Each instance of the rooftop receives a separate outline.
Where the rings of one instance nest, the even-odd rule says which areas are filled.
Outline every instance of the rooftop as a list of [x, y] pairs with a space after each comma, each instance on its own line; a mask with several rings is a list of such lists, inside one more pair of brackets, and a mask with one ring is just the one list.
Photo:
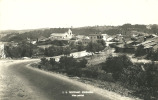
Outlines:
[[52, 33], [51, 36], [61, 36], [65, 35], [65, 33]]

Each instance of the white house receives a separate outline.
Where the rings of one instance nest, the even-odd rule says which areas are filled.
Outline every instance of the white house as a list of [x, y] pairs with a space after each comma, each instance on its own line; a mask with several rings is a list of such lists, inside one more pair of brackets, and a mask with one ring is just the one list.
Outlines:
[[52, 33], [49, 38], [55, 40], [70, 40], [73, 36], [72, 31], [69, 29], [67, 32], [63, 33]]
[[92, 42], [94, 42], [98, 40], [102, 40], [106, 41], [108, 36], [107, 35], [107, 34], [96, 33], [94, 34], [90, 34], [89, 36]]

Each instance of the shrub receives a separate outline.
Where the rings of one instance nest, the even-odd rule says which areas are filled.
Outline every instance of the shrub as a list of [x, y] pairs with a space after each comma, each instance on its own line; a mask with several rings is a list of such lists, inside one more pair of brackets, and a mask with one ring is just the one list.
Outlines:
[[104, 47], [102, 43], [93, 42], [89, 42], [87, 46], [86, 47], [86, 51], [88, 52], [92, 52], [93, 53], [98, 52], [102, 50], [104, 50], [105, 47]]
[[136, 95], [138, 95], [142, 97], [144, 98], [142, 99], [149, 100], [157, 100], [155, 99], [151, 99], [153, 98], [157, 98], [158, 88], [158, 83], [157, 85], [158, 79], [158, 67], [153, 63], [151, 64], [138, 64], [131, 66], [126, 67], [128, 68], [124, 68], [120, 76], [119, 81], [120, 81], [125, 85], [129, 87], [131, 87], [131, 86], [136, 88]]
[[150, 60], [154, 61], [158, 60], [158, 49], [154, 51], [155, 50], [153, 50], [147, 54], [147, 59], [152, 59]]
[[93, 78], [97, 79], [99, 74], [99, 70], [98, 72], [99, 69], [96, 67], [88, 67], [90, 68], [86, 68], [82, 69], [82, 76], [86, 77]]
[[66, 71], [67, 74], [72, 76], [76, 76], [80, 77], [82, 75], [81, 70], [82, 69], [76, 68], [71, 68]]
[[68, 45], [68, 41], [66, 40], [56, 40], [52, 41], [52, 44], [58, 46], [63, 46]]
[[57, 64], [57, 63], [54, 58], [50, 58], [49, 63], [53, 66]]
[[142, 75], [141, 75], [143, 71], [142, 71], [141, 67], [135, 65], [131, 65], [131, 66], [126, 67], [128, 68], [123, 68], [123, 69], [120, 76], [119, 81], [121, 81], [121, 82], [125, 84], [123, 85], [130, 86], [136, 86], [137, 87], [139, 83], [139, 82], [137, 81], [142, 79]]
[[112, 73], [113, 78], [116, 80], [118, 80], [124, 68], [128, 68], [126, 67], [130, 66], [134, 64], [130, 61], [130, 58], [125, 55], [120, 55], [122, 56], [115, 57], [109, 56], [106, 61], [106, 62], [102, 64], [102, 69], [107, 72], [110, 73]]
[[113, 82], [114, 80], [112, 76], [112, 74], [103, 72], [98, 72], [99, 74], [98, 75], [98, 79], [101, 80], [106, 81]]
[[79, 63], [78, 61], [78, 66], [77, 64], [78, 68], [85, 68], [88, 61], [84, 58], [82, 60], [81, 59]]
[[40, 64], [42, 65], [46, 65], [47, 62], [48, 64], [48, 59], [45, 58], [41, 58], [41, 60]]
[[82, 75], [83, 77], [96, 78], [98, 77], [98, 75], [97, 71], [93, 70], [89, 70], [85, 69], [87, 70], [82, 70]]
[[61, 68], [65, 69], [66, 70], [70, 69], [71, 68], [75, 68], [76, 66], [76, 59], [75, 59], [72, 57], [62, 56], [59, 61]]
[[145, 52], [144, 47], [145, 46], [142, 45], [138, 46], [138, 47], [135, 52], [135, 56], [142, 56], [146, 54], [146, 50]]

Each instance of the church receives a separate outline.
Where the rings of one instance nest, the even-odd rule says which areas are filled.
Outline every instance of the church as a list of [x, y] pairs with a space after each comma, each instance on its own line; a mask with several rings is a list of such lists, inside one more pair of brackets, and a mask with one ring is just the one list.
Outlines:
[[52, 40], [70, 40], [73, 36], [71, 29], [68, 29], [68, 31], [64, 33], [52, 33], [49, 38]]

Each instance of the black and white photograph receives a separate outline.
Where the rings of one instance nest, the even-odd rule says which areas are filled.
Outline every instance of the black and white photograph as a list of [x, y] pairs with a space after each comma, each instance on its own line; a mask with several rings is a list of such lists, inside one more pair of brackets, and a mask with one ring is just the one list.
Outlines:
[[0, 100], [158, 100], [158, 0], [0, 0]]

